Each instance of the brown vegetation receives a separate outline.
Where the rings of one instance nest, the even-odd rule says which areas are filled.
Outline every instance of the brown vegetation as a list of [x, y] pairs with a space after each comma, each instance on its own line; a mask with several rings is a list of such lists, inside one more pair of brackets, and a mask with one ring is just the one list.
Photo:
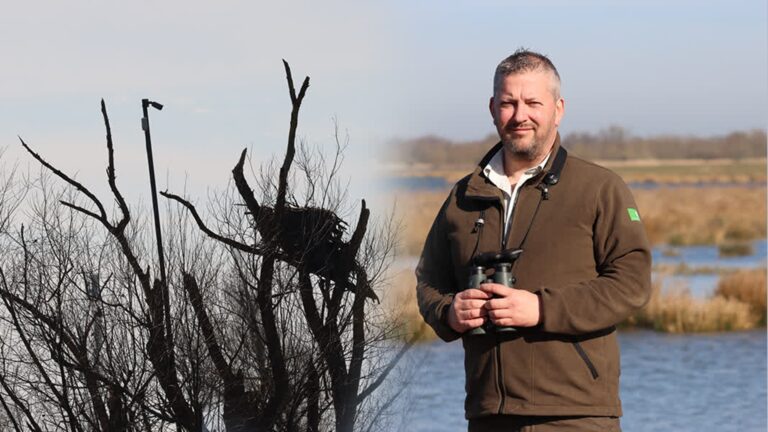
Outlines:
[[[711, 244], [725, 245], [740, 244], [766, 236], [766, 187], [747, 188], [741, 187], [691, 188], [659, 188], [651, 190], [633, 190], [649, 239], [653, 245], [668, 244], [673, 246]], [[426, 235], [438, 210], [445, 199], [448, 191], [420, 191], [398, 194], [398, 206], [403, 223], [400, 256], [419, 256]]]
[[623, 325], [627, 327], [637, 327], [672, 333], [707, 332], [753, 329], [759, 322], [759, 318], [752, 310], [751, 305], [734, 298], [727, 298], [716, 295], [708, 299], [700, 300], [693, 297], [687, 289], [683, 288], [662, 292], [662, 282], [656, 281], [653, 285], [653, 291], [650, 301], [645, 307], [629, 318]]
[[760, 183], [766, 181], [766, 159], [762, 158], [737, 160], [729, 159], [706, 160], [702, 159], [670, 160], [640, 160], [622, 161], [598, 160], [597, 163], [611, 169], [622, 177], [629, 184], [695, 185], [702, 183], [720, 183], [741, 184]]
[[[685, 287], [671, 287], [664, 289], [662, 280], [654, 281], [651, 299], [645, 307], [627, 319], [621, 326], [625, 328], [645, 328], [663, 332], [676, 333], [709, 332], [753, 329], [766, 324], [766, 268], [753, 270], [741, 271], [722, 277], [715, 295], [706, 299], [695, 299]], [[436, 336], [430, 327], [425, 324], [418, 311], [415, 292], [415, 276], [411, 270], [402, 270], [395, 276], [395, 285], [391, 291], [393, 302], [389, 307], [395, 307], [400, 311], [406, 330], [406, 335], [422, 341], [434, 340]]]
[[397, 270], [392, 279], [392, 285], [387, 295], [384, 300], [384, 306], [391, 310], [396, 322], [401, 323], [402, 327], [401, 337], [405, 340], [411, 340], [416, 342], [433, 340], [437, 338], [436, 334], [422, 318], [419, 311], [416, 296], [416, 278], [412, 268]]
[[752, 314], [758, 317], [761, 325], [766, 325], [766, 298], [768, 294], [766, 287], [766, 268], [756, 269], [744, 270], [727, 275], [721, 278], [716, 289], [715, 295], [728, 299], [733, 299], [747, 304], [751, 306]]
[[[564, 145], [574, 154], [590, 159], [599, 159], [630, 183], [652, 182], [662, 184], [717, 183], [753, 183], [766, 181], [766, 133], [762, 131], [740, 132], [713, 138], [678, 137], [637, 138], [629, 136], [621, 128], [611, 128], [596, 134], [572, 134], [563, 138]], [[765, 185], [757, 187], [734, 186], [730, 187], [664, 187], [632, 190], [652, 245], [717, 245], [722, 256], [751, 253], [751, 241], [766, 237], [766, 189]], [[662, 283], [656, 280], [652, 298], [646, 307], [628, 319], [625, 325], [671, 332], [697, 332], [747, 329], [766, 323], [766, 290], [765, 269], [745, 272], [721, 272], [722, 278], [715, 296], [704, 300], [693, 298], [685, 288], [662, 292]], [[494, 134], [474, 142], [456, 143], [437, 137], [426, 137], [396, 144], [396, 162], [408, 167], [407, 176], [426, 175], [444, 177], [450, 184], [465, 175], [497, 140]], [[403, 222], [400, 256], [418, 256], [435, 215], [448, 193], [447, 189], [436, 191], [397, 192], [398, 206]], [[395, 278], [392, 301], [402, 312], [408, 335], [427, 340], [436, 337], [419, 315], [415, 295], [415, 277], [412, 270], [403, 270]]]
[[402, 219], [402, 228], [400, 246], [398, 252], [398, 256], [420, 256], [425, 238], [440, 207], [446, 198], [447, 191], [421, 191], [419, 192], [398, 194], [397, 199], [398, 203], [399, 215]]
[[658, 188], [651, 190], [638, 189], [633, 191], [648, 237], [653, 244], [669, 244], [675, 246], [687, 245], [743, 243], [766, 236], [766, 187], [746, 188], [742, 187], [680, 188]]

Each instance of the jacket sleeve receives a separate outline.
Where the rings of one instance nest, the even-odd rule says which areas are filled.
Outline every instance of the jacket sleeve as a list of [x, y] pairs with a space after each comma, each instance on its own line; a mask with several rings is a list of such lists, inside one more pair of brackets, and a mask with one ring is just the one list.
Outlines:
[[445, 217], [446, 206], [451, 198], [450, 195], [439, 212], [429, 232], [418, 264], [415, 272], [417, 280], [417, 298], [420, 312], [427, 324], [431, 326], [437, 335], [446, 342], [458, 339], [461, 335], [452, 329], [447, 323], [447, 313], [456, 291], [456, 286]]
[[583, 334], [608, 328], [619, 323], [648, 302], [651, 290], [651, 256], [649, 244], [633, 198], [628, 188], [618, 176], [613, 175], [599, 190], [595, 220], [593, 226], [593, 251], [596, 263], [597, 278], [556, 287], [544, 287], [539, 290], [542, 315], [541, 327], [544, 331], [563, 334]]

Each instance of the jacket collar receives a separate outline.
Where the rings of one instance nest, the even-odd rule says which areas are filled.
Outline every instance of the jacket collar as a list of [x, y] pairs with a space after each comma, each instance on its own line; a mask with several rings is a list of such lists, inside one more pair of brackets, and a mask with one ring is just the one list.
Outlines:
[[[495, 146], [491, 148], [481, 160], [478, 165], [470, 176], [467, 186], [466, 193], [466, 197], [486, 200], [490, 199], [499, 200], [503, 199], [502, 191], [491, 182], [483, 173], [484, 167], [489, 163], [492, 158], [502, 147], [502, 143], [498, 142]], [[541, 182], [545, 174], [550, 170], [560, 146], [560, 136], [558, 132], [551, 150], [549, 158], [543, 170], [537, 174], [528, 181], [532, 184], [537, 185]]]

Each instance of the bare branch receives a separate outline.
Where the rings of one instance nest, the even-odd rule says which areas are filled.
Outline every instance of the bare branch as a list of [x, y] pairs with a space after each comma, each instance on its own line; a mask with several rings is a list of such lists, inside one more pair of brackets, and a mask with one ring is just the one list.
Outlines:
[[203, 334], [205, 344], [220, 377], [227, 383], [231, 382], [234, 377], [229, 365], [224, 357], [220, 344], [218, 342], [213, 326], [205, 309], [204, 302], [198, 285], [194, 277], [187, 273], [183, 273], [183, 284], [184, 288], [189, 295], [191, 303], [196, 315], [200, 329]]
[[85, 195], [96, 205], [99, 210], [100, 216], [96, 218], [104, 222], [103, 223], [108, 224], [105, 210], [103, 206], [96, 196], [81, 184], [68, 176], [43, 159], [40, 155], [35, 152], [25, 143], [21, 137], [19, 137], [22, 145], [36, 160], [60, 178], [77, 189], [77, 190]]
[[72, 209], [82, 213], [88, 216], [100, 221], [102, 220], [100, 216], [84, 208], [68, 202], [64, 201], [60, 201], [61, 204]]
[[298, 125], [298, 116], [302, 101], [309, 85], [309, 77], [306, 77], [303, 83], [298, 96], [296, 96], [291, 72], [290, 68], [287, 62], [283, 60], [285, 68], [292, 102], [292, 109], [289, 130], [287, 149], [283, 164], [280, 170], [277, 199], [275, 206], [275, 217], [280, 218], [284, 207], [287, 189], [288, 174], [295, 155], [295, 144], [296, 132]]
[[122, 232], [127, 225], [130, 219], [130, 214], [126, 203], [122, 195], [116, 185], [116, 179], [114, 159], [114, 150], [111, 132], [111, 128], [104, 100], [102, 98], [101, 103], [101, 110], [105, 124], [108, 153], [108, 169], [107, 167], [108, 180], [110, 187], [117, 201], [123, 216], [116, 226], [114, 230]]
[[255, 247], [246, 245], [237, 241], [223, 236], [214, 232], [208, 228], [202, 220], [193, 204], [177, 195], [165, 191], [160, 193], [162, 196], [175, 201], [187, 208], [193, 217], [201, 231], [210, 237], [227, 245], [235, 249], [245, 252], [255, 254], [260, 254], [263, 252]]
[[[28, 405], [12, 390], [6, 381], [4, 374], [0, 374], [0, 384], [11, 399], [14, 403], [15, 406], [22, 410], [25, 416], [28, 421], [27, 425], [30, 426], [33, 431], [38, 432], [42, 432], [43, 430], [37, 422], [34, 415], [30, 410]], [[22, 430], [17, 428], [17, 432], [18, 431]]]
[[362, 200], [360, 214], [355, 230], [348, 244], [348, 246], [346, 258], [352, 260], [356, 256], [367, 230], [368, 221], [370, 216], [370, 210], [367, 209], [365, 200]]

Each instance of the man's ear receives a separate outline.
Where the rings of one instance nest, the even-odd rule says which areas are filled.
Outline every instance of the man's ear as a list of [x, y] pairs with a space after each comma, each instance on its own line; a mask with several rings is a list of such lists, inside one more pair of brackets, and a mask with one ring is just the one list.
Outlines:
[[555, 110], [556, 108], [555, 125], [559, 126], [561, 120], [564, 114], [565, 110], [565, 102], [563, 98], [562, 97], [557, 100]]
[[489, 100], [489, 110], [493, 120], [494, 126], [496, 123], [496, 116], [494, 106], [494, 97], [492, 96]]

